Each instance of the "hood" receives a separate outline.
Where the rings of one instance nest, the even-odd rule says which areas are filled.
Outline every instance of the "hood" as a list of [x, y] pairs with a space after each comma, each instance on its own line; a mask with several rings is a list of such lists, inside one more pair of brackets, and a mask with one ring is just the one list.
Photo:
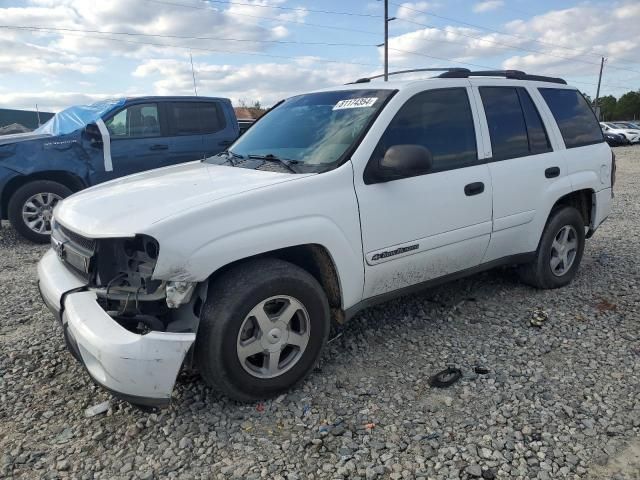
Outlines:
[[184, 211], [249, 191], [295, 180], [313, 174], [299, 174], [281, 173], [227, 166], [214, 165], [198, 161], [141, 173], [102, 184], [72, 195], [59, 204], [55, 211], [55, 219], [64, 226], [82, 235], [90, 238], [123, 237], [145, 232], [153, 224]]
[[38, 133], [32, 132], [24, 133], [6, 135], [0, 136], [0, 145], [12, 144], [32, 140], [46, 138], [52, 136], [49, 134]]

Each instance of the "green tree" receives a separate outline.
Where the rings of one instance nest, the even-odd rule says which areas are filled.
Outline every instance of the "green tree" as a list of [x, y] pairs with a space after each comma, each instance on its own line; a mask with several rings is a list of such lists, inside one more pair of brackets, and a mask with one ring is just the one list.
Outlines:
[[616, 119], [621, 120], [640, 119], [640, 91], [636, 91], [634, 92], [628, 92], [621, 96], [617, 103], [615, 111]]
[[611, 95], [606, 95], [608, 96], [601, 97], [598, 102], [601, 110], [601, 118], [606, 121], [611, 120], [614, 118], [617, 103], [617, 99]]

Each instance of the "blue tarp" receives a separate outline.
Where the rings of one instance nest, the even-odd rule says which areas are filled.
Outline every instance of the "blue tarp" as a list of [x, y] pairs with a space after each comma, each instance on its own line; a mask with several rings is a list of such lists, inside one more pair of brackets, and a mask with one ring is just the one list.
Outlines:
[[120, 98], [96, 102], [89, 105], [73, 106], [55, 114], [50, 120], [33, 132], [34, 134], [63, 135], [68, 134], [93, 122], [112, 110], [125, 104], [126, 98]]

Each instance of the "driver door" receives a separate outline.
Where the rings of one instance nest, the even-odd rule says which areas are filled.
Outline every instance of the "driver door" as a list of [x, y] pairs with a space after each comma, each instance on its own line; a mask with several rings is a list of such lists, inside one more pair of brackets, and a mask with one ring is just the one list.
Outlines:
[[360, 210], [363, 248], [365, 255], [365, 277], [364, 298], [373, 297], [422, 283], [479, 265], [489, 244], [492, 222], [492, 189], [488, 166], [478, 160], [480, 137], [476, 132], [480, 131], [474, 104], [469, 101], [469, 87], [457, 87], [423, 91], [410, 98], [399, 110], [387, 128], [369, 162], [378, 161], [391, 146], [406, 144], [422, 145], [432, 152], [433, 166], [430, 172], [417, 176], [379, 183], [369, 183], [360, 175], [356, 175], [356, 191]]

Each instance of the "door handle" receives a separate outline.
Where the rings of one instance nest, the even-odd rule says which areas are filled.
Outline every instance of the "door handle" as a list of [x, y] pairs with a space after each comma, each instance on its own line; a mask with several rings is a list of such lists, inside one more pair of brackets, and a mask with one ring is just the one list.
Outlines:
[[222, 141], [217, 145], [222, 146], [228, 146], [232, 144], [234, 142], [232, 141]]
[[484, 192], [484, 183], [482, 182], [475, 182], [469, 184], [465, 186], [464, 191], [467, 196], [471, 196], [480, 194], [480, 193]]
[[168, 145], [164, 144], [156, 144], [149, 147], [150, 150], [166, 150], [169, 148]]
[[550, 167], [545, 170], [545, 177], [548, 178], [554, 178], [559, 176], [560, 174], [560, 168], [558, 167]]

